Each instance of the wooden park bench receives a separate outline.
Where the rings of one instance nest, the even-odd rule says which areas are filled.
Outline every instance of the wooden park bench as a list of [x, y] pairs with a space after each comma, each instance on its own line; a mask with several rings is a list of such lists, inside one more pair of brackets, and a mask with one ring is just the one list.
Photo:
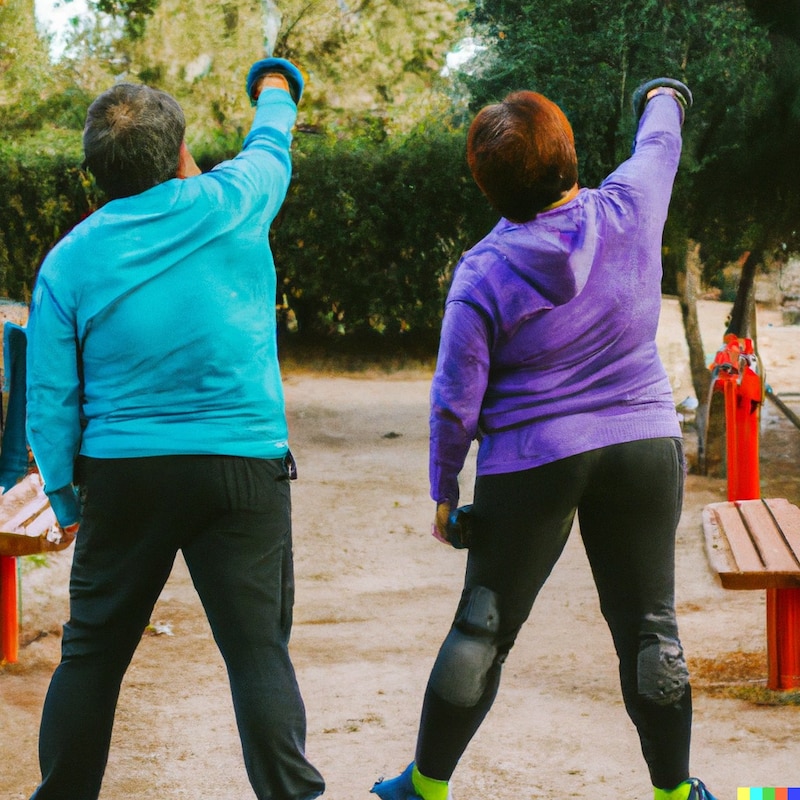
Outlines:
[[783, 498], [733, 501], [710, 504], [704, 509], [703, 520], [708, 556], [713, 569], [718, 573], [723, 587], [727, 589], [759, 589], [800, 588], [800, 509]]
[[768, 688], [779, 690], [800, 687], [800, 509], [783, 498], [759, 499], [715, 503], [706, 506], [703, 513], [703, 525], [708, 559], [724, 588], [738, 590], [766, 590], [767, 607], [766, 622], [767, 634]]
[[63, 539], [46, 496], [38, 473], [30, 473], [0, 498], [0, 662], [14, 663], [18, 660], [19, 644], [19, 609], [18, 598], [19, 590], [18, 561], [19, 557], [61, 550], [68, 546], [71, 541]]
[[63, 538], [44, 490], [41, 479], [30, 456], [24, 434], [25, 416], [25, 332], [22, 327], [6, 322], [4, 333], [4, 397], [2, 421], [2, 445], [0, 449], [0, 556], [0, 663], [14, 663], [18, 660], [19, 640], [19, 590], [18, 557], [39, 554], [65, 549], [72, 540]]
[[[729, 502], [709, 504], [703, 511], [703, 526], [708, 559], [725, 589], [765, 590], [768, 676], [767, 687], [773, 690], [800, 689], [800, 508], [783, 499], [762, 499], [760, 491], [759, 451], [760, 410], [765, 397], [765, 382], [753, 340], [736, 332], [728, 332], [711, 366], [712, 383], [709, 401], [715, 391], [724, 398], [726, 461]], [[741, 285], [737, 303], [742, 295]]]

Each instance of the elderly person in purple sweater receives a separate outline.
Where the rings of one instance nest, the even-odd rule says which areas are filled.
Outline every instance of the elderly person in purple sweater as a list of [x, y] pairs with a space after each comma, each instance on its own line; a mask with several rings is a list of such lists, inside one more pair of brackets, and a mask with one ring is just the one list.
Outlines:
[[683, 83], [664, 77], [644, 84], [633, 95], [638, 125], [633, 154], [596, 189], [579, 188], [573, 133], [561, 109], [539, 93], [517, 92], [479, 112], [468, 133], [468, 160], [474, 179], [503, 219], [458, 263], [446, 303], [437, 368], [431, 391], [430, 493], [437, 504], [434, 536], [455, 543], [454, 515], [459, 499], [458, 479], [473, 439], [479, 440], [474, 501], [468, 516], [469, 551], [464, 588], [452, 626], [432, 669], [423, 705], [415, 759], [398, 778], [378, 782], [371, 790], [383, 800], [446, 800], [452, 773], [496, 697], [503, 664], [544, 583], [563, 550], [577, 512], [582, 537], [617, 653], [624, 704], [638, 731], [656, 800], [714, 800], [703, 784], [689, 773], [691, 690], [676, 621], [674, 597], [674, 545], [685, 476], [681, 437], [670, 385], [654, 343], [661, 302], [661, 241], [681, 149], [681, 126], [692, 95]]

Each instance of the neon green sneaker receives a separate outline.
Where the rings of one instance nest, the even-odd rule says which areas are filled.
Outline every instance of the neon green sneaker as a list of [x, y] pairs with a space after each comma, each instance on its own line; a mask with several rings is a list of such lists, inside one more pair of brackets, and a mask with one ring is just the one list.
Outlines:
[[671, 790], [665, 790], [656, 788], [654, 792], [654, 800], [716, 800], [716, 798], [712, 795], [703, 782], [696, 778], [690, 778]]
[[689, 778], [689, 783], [692, 785], [689, 793], [689, 800], [716, 800], [716, 799], [707, 788], [703, 782], [696, 778]]
[[382, 800], [452, 800], [447, 781], [443, 781], [427, 778], [419, 773], [413, 761], [400, 776], [389, 780], [379, 780], [370, 791], [376, 794]]

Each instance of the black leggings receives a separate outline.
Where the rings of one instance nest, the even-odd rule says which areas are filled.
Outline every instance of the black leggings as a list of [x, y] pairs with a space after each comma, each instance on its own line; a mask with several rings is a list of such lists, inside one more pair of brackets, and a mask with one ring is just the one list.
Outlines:
[[[455, 620], [463, 619], [465, 607], [476, 586], [493, 590], [497, 599], [499, 626], [491, 641], [495, 651], [476, 703], [451, 702], [448, 682], [465, 676], [446, 675], [444, 665], [454, 663], [447, 639], [437, 659], [424, 699], [416, 757], [421, 774], [441, 780], [449, 780], [460, 758], [492, 704], [499, 684], [501, 667], [540, 590], [564, 548], [576, 513], [604, 616], [610, 628], [618, 657], [622, 693], [627, 711], [637, 729], [653, 785], [669, 789], [689, 777], [689, 748], [691, 721], [691, 695], [679, 640], [674, 605], [674, 535], [681, 511], [684, 476], [682, 444], [678, 439], [665, 438], [638, 441], [602, 448], [522, 472], [478, 477], [474, 501], [475, 532], [467, 563], [465, 585]], [[673, 688], [671, 696], [655, 698], [661, 677]]]

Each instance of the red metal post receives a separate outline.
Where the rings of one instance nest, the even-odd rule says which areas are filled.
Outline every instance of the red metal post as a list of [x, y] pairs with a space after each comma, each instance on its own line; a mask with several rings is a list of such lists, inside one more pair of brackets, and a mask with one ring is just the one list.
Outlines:
[[766, 590], [767, 610], [768, 669], [768, 688], [779, 691], [800, 688], [800, 588], [777, 588]]
[[12, 556], [0, 556], [0, 663], [16, 663], [18, 659], [19, 639], [18, 593], [17, 559]]
[[759, 370], [752, 339], [740, 340], [740, 360], [741, 366], [737, 388], [736, 418], [737, 450], [736, 455], [739, 466], [737, 473], [736, 498], [742, 500], [760, 498], [759, 438], [760, 412], [764, 397], [764, 382]]
[[760, 498], [759, 438], [760, 410], [764, 395], [763, 380], [760, 374], [752, 340], [739, 338], [729, 333], [725, 338], [725, 345], [717, 353], [712, 367], [716, 374], [715, 390], [723, 392], [726, 418], [726, 464], [729, 501]]

